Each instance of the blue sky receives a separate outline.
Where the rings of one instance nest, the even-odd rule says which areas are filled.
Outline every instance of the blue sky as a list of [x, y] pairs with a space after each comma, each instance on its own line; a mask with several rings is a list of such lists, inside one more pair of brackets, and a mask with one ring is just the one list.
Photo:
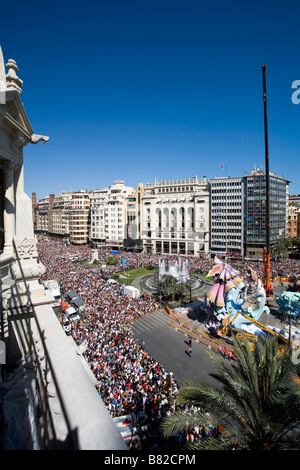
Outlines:
[[300, 79], [300, 50], [299, 45], [300, 5], [298, 0], [279, 1], [253, 0], [171, 0], [120, 0], [73, 2], [64, 0], [59, 2], [15, 1], [1, 6], [0, 25], [0, 41], [5, 59], [14, 58], [19, 66], [18, 75], [24, 82], [21, 98], [35, 133], [51, 137], [47, 144], [28, 145], [24, 150], [25, 190], [29, 196], [35, 191], [39, 199], [51, 193], [58, 194], [63, 190], [96, 189], [106, 187], [121, 178], [129, 186], [161, 180], [199, 177], [214, 178], [223, 175], [240, 176], [265, 162], [262, 86], [262, 65], [267, 64], [267, 84], [270, 170], [291, 180], [290, 194], [300, 194], [300, 174], [298, 170], [300, 146], [300, 104], [292, 103], [292, 82]]

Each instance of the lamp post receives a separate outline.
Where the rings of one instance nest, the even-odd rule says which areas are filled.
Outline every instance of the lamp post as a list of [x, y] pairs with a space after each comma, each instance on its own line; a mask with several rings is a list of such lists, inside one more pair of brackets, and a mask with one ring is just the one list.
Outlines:
[[190, 295], [190, 304], [192, 300], [192, 283], [191, 268], [192, 264], [193, 263], [189, 262], [189, 279]]
[[170, 400], [171, 410], [172, 408], [172, 382], [173, 372], [171, 372], [169, 373], [170, 377]]
[[292, 317], [291, 312], [291, 310], [292, 304], [290, 299], [288, 303], [289, 305], [289, 309], [288, 313], [289, 317], [289, 346], [290, 348], [291, 338], [291, 315]]

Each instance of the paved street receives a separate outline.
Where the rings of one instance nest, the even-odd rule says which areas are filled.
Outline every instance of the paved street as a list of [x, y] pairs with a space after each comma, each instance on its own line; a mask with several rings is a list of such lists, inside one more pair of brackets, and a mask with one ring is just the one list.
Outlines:
[[158, 311], [143, 317], [135, 321], [132, 327], [134, 339], [140, 341], [145, 339], [145, 350], [169, 372], [173, 372], [176, 380], [180, 383], [186, 379], [190, 379], [202, 382], [217, 383], [209, 374], [213, 371], [213, 366], [209, 357], [205, 346], [193, 340], [192, 345], [192, 357], [187, 356], [188, 348], [187, 342], [188, 337], [171, 326], [167, 324], [168, 316]]
[[[173, 372], [176, 380], [181, 384], [184, 380], [189, 379], [201, 382], [218, 383], [210, 375], [215, 369], [207, 353], [207, 347], [195, 340], [192, 341], [192, 358], [187, 354], [188, 350], [188, 337], [167, 323], [169, 317], [160, 311], [157, 311], [135, 321], [132, 327], [134, 339], [138, 341], [145, 340], [145, 350], [169, 372]], [[269, 315], [264, 313], [261, 317], [260, 322], [266, 325], [272, 325], [280, 328], [284, 328], [283, 316], [278, 311], [275, 300]], [[203, 314], [201, 317], [192, 315], [188, 315], [186, 319], [191, 327], [195, 326], [199, 327], [203, 323], [204, 319]], [[276, 286], [274, 293], [274, 297], [279, 296], [282, 291], [286, 289], [286, 286]]]

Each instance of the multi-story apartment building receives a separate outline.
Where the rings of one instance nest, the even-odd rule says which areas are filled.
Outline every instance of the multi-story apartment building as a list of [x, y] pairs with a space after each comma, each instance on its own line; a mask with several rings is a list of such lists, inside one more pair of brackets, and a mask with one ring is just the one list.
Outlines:
[[37, 227], [38, 231], [44, 231], [42, 232], [48, 231], [48, 214], [49, 200], [49, 196], [47, 196], [39, 200], [38, 204], [37, 217]]
[[[210, 180], [210, 196], [211, 218], [210, 247], [212, 254], [223, 253], [233, 253], [247, 257], [262, 258], [263, 250], [266, 246], [266, 177], [264, 171], [255, 169], [248, 174], [237, 178], [223, 177]], [[269, 180], [270, 184], [270, 244], [276, 242], [279, 238], [287, 236], [288, 192], [289, 181], [270, 172]]]
[[60, 195], [56, 196], [53, 202], [52, 211], [52, 233], [66, 237], [70, 236], [70, 226], [69, 222], [70, 218], [69, 216], [71, 200], [72, 200], [72, 194], [66, 191], [62, 191]]
[[119, 180], [107, 188], [98, 190], [91, 191], [89, 195], [91, 203], [91, 208], [90, 239], [94, 244], [107, 245], [117, 248], [123, 247], [125, 235], [127, 215], [127, 205], [128, 197], [134, 194], [134, 188], [125, 186], [124, 181], [120, 181]]
[[[196, 256], [210, 252], [212, 255], [229, 253], [247, 257], [261, 258], [266, 244], [266, 182], [265, 173], [261, 170], [254, 169], [250, 174], [239, 177], [219, 177], [214, 179], [198, 181], [197, 177], [190, 179], [149, 183], [145, 187], [140, 183], [136, 189], [126, 186], [123, 181], [117, 181], [107, 188], [86, 192], [69, 193], [64, 192], [59, 196], [50, 195], [37, 203], [33, 197], [33, 208], [38, 207], [36, 229], [66, 236], [70, 233], [70, 243], [86, 243], [90, 241], [95, 245], [108, 245], [116, 249], [142, 249], [147, 252], [167, 254], [188, 254]], [[289, 181], [270, 172], [270, 244], [276, 242], [280, 237], [295, 236], [296, 228], [291, 229], [291, 219], [288, 219]]]
[[[266, 176], [263, 170], [254, 169], [250, 174], [245, 176], [246, 190], [246, 216], [245, 226], [246, 230], [245, 237], [245, 247], [246, 245], [245, 256], [262, 258], [263, 249], [266, 247], [266, 187]], [[288, 218], [288, 201], [289, 181], [282, 177], [276, 175], [270, 171], [269, 180], [270, 208], [270, 243], [271, 245], [279, 239], [287, 236]]]
[[38, 204], [37, 226], [37, 230], [44, 232], [52, 232], [52, 219], [53, 203], [55, 196], [54, 194], [49, 194], [51, 195], [47, 196], [39, 201]]
[[245, 213], [244, 192], [245, 190], [244, 179], [240, 177], [220, 177], [209, 181], [210, 185], [210, 250], [212, 254], [225, 253], [229, 252], [238, 254], [244, 256], [244, 227]]
[[32, 209], [33, 223], [33, 227], [34, 231], [38, 231], [38, 204], [36, 194], [34, 191], [32, 194]]
[[142, 231], [142, 201], [144, 193], [144, 187], [142, 183], [139, 183], [136, 189], [127, 197], [126, 220], [126, 224], [124, 244], [124, 248], [128, 249], [143, 250]]
[[84, 244], [88, 243], [89, 239], [89, 220], [90, 202], [89, 193], [82, 191], [78, 191], [80, 192], [72, 193], [72, 198], [70, 202], [69, 218], [70, 238], [70, 242], [74, 244]]
[[209, 248], [209, 184], [205, 177], [200, 182], [195, 176], [194, 178], [181, 180], [156, 182], [145, 186], [143, 201], [142, 237], [144, 242], [144, 250], [147, 252], [178, 255], [183, 254], [188, 254], [198, 256], [202, 253], [207, 253]]
[[300, 195], [291, 195], [290, 193], [289, 198], [289, 204], [291, 204], [297, 207], [300, 207]]
[[[289, 205], [288, 212], [289, 210], [288, 219], [288, 236], [295, 237], [299, 237], [300, 235], [300, 195], [289, 195]], [[296, 223], [296, 228], [295, 226]]]
[[288, 209], [288, 219], [287, 236], [293, 238], [293, 237], [297, 237], [299, 233], [298, 230], [299, 219], [300, 211], [300, 207], [298, 207], [292, 204], [289, 204]]

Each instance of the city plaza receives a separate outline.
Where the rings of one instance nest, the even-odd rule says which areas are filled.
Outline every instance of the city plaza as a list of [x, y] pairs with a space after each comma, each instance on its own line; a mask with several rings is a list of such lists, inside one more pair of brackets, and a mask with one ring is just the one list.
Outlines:
[[[51, 238], [56, 230], [66, 230], [58, 227], [57, 218], [37, 217], [32, 208], [37, 204], [24, 193], [23, 162], [23, 150], [26, 145], [49, 141], [49, 137], [34, 133], [20, 98], [23, 82], [17, 75], [18, 69], [16, 62], [10, 58], [6, 63], [7, 75], [1, 51], [0, 60], [0, 80], [3, 85], [0, 106], [1, 179], [3, 187], [2, 202], [2, 249], [1, 260], [2, 280], [1, 343], [6, 349], [1, 369], [5, 371], [5, 385], [9, 387], [10, 372], [14, 371], [25, 391], [30, 383], [28, 406], [34, 418], [21, 428], [14, 427], [13, 397], [5, 402], [7, 421], [6, 445], [24, 448], [128, 449], [112, 419], [132, 411], [146, 413], [151, 434], [144, 438], [142, 426], [137, 445], [148, 449], [165, 445], [159, 438], [157, 426], [161, 417], [174, 410], [176, 394], [180, 385], [167, 357], [160, 359], [148, 352], [152, 347], [150, 334], [143, 350], [137, 335], [140, 317], [149, 317], [161, 309], [160, 298], [142, 294], [137, 299], [127, 298], [121, 295], [117, 284], [108, 282], [115, 268], [91, 268], [68, 258], [73, 255], [90, 262], [93, 254], [91, 248], [76, 230], [79, 210], [89, 211], [90, 199], [80, 192], [75, 194], [70, 218], [65, 218], [74, 230], [68, 240], [70, 244], [64, 243], [64, 238]], [[213, 265], [213, 259], [207, 256], [209, 244], [218, 255], [226, 248], [244, 253], [239, 221], [244, 209], [240, 203], [247, 188], [249, 224], [247, 230], [253, 254], [258, 254], [254, 228], [257, 224], [257, 193], [263, 185], [263, 174], [259, 171], [245, 178], [228, 179], [212, 182], [212, 198], [215, 198], [211, 213], [212, 239], [208, 236], [209, 216], [209, 192], [201, 193], [209, 185], [205, 178], [182, 182], [190, 196], [182, 193], [180, 181], [150, 184], [145, 187], [142, 216], [143, 226], [138, 227], [136, 222], [141, 213], [131, 214], [127, 240], [142, 240], [145, 251], [139, 254], [127, 251], [119, 253], [125, 260], [125, 264], [133, 267], [152, 264], [157, 268], [160, 259], [183, 255], [188, 258], [188, 269], [207, 274]], [[72, 325], [71, 338], [66, 335], [52, 307], [54, 300], [41, 283], [48, 279], [55, 279], [60, 283], [62, 295], [73, 289], [84, 299], [85, 307], [80, 322]], [[300, 275], [299, 261], [287, 260], [273, 263], [271, 276], [278, 287], [279, 269], [288, 279]], [[183, 322], [182, 331], [176, 330], [176, 316], [170, 317], [172, 330], [181, 343], [188, 334], [199, 341], [201, 335], [188, 325], [188, 315]], [[288, 181], [283, 178], [274, 178], [275, 203], [286, 207]], [[116, 242], [111, 231], [108, 240], [94, 231], [97, 252], [99, 247], [98, 260], [106, 251], [106, 243]], [[278, 225], [275, 230], [283, 230], [287, 221], [287, 212], [276, 212]], [[241, 257], [237, 268], [242, 276], [246, 276], [247, 267]], [[262, 273], [262, 264], [257, 260], [254, 267], [259, 277]], [[226, 228], [230, 228], [224, 237], [222, 216], [227, 218]], [[224, 199], [229, 203], [224, 214], [220, 213]], [[197, 318], [201, 328], [207, 328], [205, 319]], [[104, 195], [96, 194], [94, 200], [94, 211], [98, 210], [96, 200]], [[121, 234], [126, 220], [119, 214], [123, 224]], [[132, 202], [126, 195], [126, 205]], [[202, 362], [205, 352], [205, 347], [201, 352]], [[116, 196], [112, 187], [110, 197]], [[210, 371], [207, 364], [207, 377]]]

